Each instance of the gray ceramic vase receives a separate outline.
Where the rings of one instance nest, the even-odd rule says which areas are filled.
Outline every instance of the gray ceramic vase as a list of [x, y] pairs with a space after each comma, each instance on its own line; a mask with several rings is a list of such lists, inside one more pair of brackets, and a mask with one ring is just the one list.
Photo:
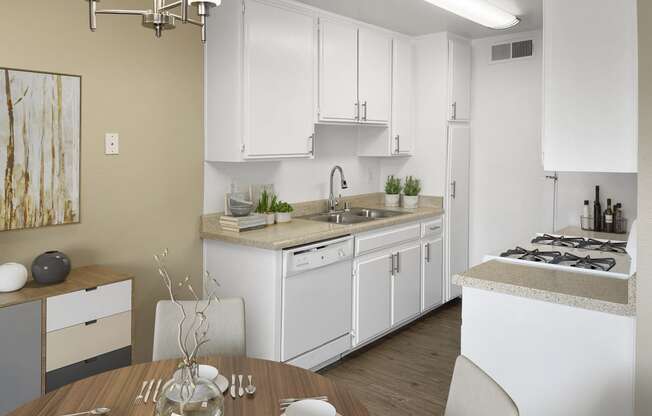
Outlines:
[[47, 251], [36, 258], [33, 262], [31, 268], [32, 276], [35, 281], [42, 284], [53, 284], [63, 282], [67, 277], [71, 269], [71, 264], [69, 259], [65, 254], [58, 251]]

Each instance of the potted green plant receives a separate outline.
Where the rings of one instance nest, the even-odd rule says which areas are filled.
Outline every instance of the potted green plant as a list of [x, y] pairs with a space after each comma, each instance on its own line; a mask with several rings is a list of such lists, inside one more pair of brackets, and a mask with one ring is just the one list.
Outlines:
[[266, 216], [266, 221], [267, 225], [272, 225], [275, 223], [275, 219], [274, 206], [276, 205], [277, 197], [266, 190], [264, 190], [261, 195], [255, 210], [256, 213]]
[[415, 178], [409, 175], [405, 180], [403, 201], [403, 208], [413, 209], [418, 207], [418, 196], [421, 191], [421, 185], [420, 180]]
[[399, 205], [400, 193], [402, 188], [401, 183], [401, 179], [397, 178], [393, 175], [389, 175], [387, 179], [385, 185], [385, 195], [384, 199], [386, 207], [398, 207]]
[[275, 206], [276, 220], [277, 223], [286, 223], [291, 221], [292, 217], [292, 213], [294, 210], [292, 206], [288, 203], [283, 201], [279, 201]]

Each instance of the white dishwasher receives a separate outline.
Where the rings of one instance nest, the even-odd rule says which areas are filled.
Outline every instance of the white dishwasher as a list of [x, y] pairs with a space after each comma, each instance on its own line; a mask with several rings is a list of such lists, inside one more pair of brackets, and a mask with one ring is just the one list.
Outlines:
[[282, 315], [282, 336], [281, 351], [282, 361], [304, 368], [314, 369], [320, 365], [339, 356], [351, 348], [352, 304], [352, 290], [353, 236], [339, 238], [285, 250], [283, 252]]

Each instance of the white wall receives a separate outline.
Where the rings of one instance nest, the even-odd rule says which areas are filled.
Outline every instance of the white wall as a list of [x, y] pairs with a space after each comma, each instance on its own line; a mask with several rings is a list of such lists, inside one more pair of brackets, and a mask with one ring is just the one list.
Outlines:
[[[232, 181], [244, 185], [273, 183], [280, 198], [287, 201], [296, 202], [327, 198], [329, 190], [329, 172], [334, 165], [342, 166], [349, 186], [348, 190], [342, 191], [342, 195], [350, 195], [380, 191], [379, 160], [376, 158], [357, 158], [357, 132], [355, 127], [345, 126], [328, 126], [318, 125], [316, 129], [316, 156], [314, 160], [288, 160], [277, 162], [217, 163], [206, 163], [205, 176], [204, 213], [221, 212], [224, 208], [224, 193], [229, 192]], [[339, 179], [336, 175], [336, 193], [339, 188]]]
[[[492, 37], [473, 41], [471, 149], [470, 226], [470, 265], [480, 263], [484, 254], [505, 249], [532, 238], [533, 233], [544, 230], [544, 198], [545, 176], [540, 159], [541, 119], [542, 64], [540, 44], [541, 32], [529, 32], [513, 36]], [[488, 63], [491, 45], [509, 39], [525, 39], [534, 38], [535, 55], [532, 59], [492, 64]]]

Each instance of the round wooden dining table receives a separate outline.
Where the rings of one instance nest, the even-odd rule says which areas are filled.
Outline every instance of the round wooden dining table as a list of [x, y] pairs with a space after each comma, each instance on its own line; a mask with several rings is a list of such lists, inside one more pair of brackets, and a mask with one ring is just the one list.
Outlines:
[[[339, 387], [328, 379], [313, 372], [281, 363], [243, 357], [201, 357], [198, 362], [216, 367], [230, 381], [233, 374], [252, 375], [256, 390], [255, 396], [233, 399], [226, 391], [225, 396], [225, 416], [256, 415], [264, 415], [277, 416], [281, 414], [279, 403], [280, 399], [327, 396], [329, 401], [336, 409], [338, 414], [344, 416], [368, 416], [368, 410], [344, 388]], [[172, 377], [179, 360], [168, 360], [130, 366], [96, 375], [67, 385], [25, 404], [12, 412], [7, 416], [59, 416], [104, 407], [111, 409], [110, 416], [154, 416], [155, 406], [150, 399], [146, 404], [136, 404], [135, 399], [141, 388], [144, 381], [163, 379], [163, 383]]]

